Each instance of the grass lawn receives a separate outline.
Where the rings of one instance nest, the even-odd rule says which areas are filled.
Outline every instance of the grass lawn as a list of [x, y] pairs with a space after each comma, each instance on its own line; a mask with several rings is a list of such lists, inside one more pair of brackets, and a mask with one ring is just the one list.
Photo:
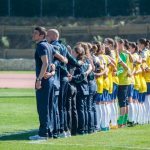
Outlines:
[[[69, 138], [53, 140], [55, 139], [51, 139], [45, 142], [37, 142], [29, 141], [28, 138], [31, 135], [37, 134], [38, 124], [38, 118], [36, 108], [36, 103], [34, 94], [34, 90], [30, 89], [0, 89], [0, 150], [50, 150], [48, 149], [55, 150], [110, 150], [133, 149], [150, 150], [150, 125], [139, 125], [135, 127], [131, 128], [126, 128], [122, 129], [112, 130], [108, 132], [99, 132], [94, 134], [81, 136], [76, 136]], [[18, 134], [13, 134], [16, 132], [21, 132]], [[23, 131], [28, 131], [26, 133]]]

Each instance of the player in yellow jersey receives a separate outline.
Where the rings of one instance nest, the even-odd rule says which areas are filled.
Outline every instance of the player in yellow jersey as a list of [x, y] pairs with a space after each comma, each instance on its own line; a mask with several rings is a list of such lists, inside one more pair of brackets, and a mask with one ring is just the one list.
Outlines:
[[124, 52], [124, 42], [121, 38], [119, 41], [118, 39], [118, 43], [119, 59], [117, 69], [118, 69], [117, 72], [119, 80], [118, 95], [118, 100], [120, 108], [120, 116], [118, 120], [118, 124], [120, 127], [124, 127], [127, 122], [128, 112], [128, 85], [130, 84], [129, 71], [130, 70], [129, 65], [129, 55]]
[[[140, 58], [138, 54], [138, 49], [136, 43], [132, 42], [130, 42], [129, 45], [129, 52], [130, 50], [129, 56], [130, 56], [132, 60], [131, 60], [132, 62], [130, 68], [132, 70], [133, 70], [131, 75], [132, 75], [131, 79], [131, 83], [135, 84], [134, 85], [133, 93], [132, 97], [129, 97], [129, 112], [128, 110], [129, 119], [128, 126], [134, 126], [137, 122], [138, 105], [139, 93], [139, 88], [140, 84], [139, 77], [139, 73], [141, 73], [140, 62], [141, 64]], [[132, 92], [132, 89], [129, 91]]]
[[102, 114], [101, 129], [102, 131], [106, 131], [109, 130], [110, 115], [109, 114], [110, 112], [109, 105], [107, 105], [109, 100], [110, 100], [110, 97], [108, 92], [109, 90], [110, 85], [109, 85], [108, 70], [109, 72], [108, 67], [108, 66], [111, 62], [109, 58], [105, 55], [105, 46], [102, 44], [98, 44], [100, 45], [96, 45], [98, 46], [98, 50], [99, 52], [98, 57], [99, 57], [103, 58], [104, 62], [105, 70], [106, 68], [105, 74], [103, 74], [103, 88], [102, 101], [100, 103], [101, 109], [103, 116]]
[[140, 80], [141, 84], [139, 91], [139, 103], [140, 103], [139, 107], [138, 122], [139, 124], [143, 124], [147, 122], [148, 118], [147, 120], [148, 116], [146, 112], [146, 106], [144, 105], [145, 103], [145, 96], [147, 92], [147, 87], [145, 78], [146, 76], [145, 77], [145, 73], [147, 66], [147, 62], [146, 64], [147, 59], [147, 55], [148, 51], [146, 48], [146, 40], [142, 38], [143, 39], [139, 39], [138, 41], [139, 55], [140, 55], [142, 59], [142, 63], [141, 65], [142, 73], [138, 76], [140, 76]]
[[110, 94], [111, 100], [109, 104], [110, 104], [110, 108], [111, 112], [110, 114], [111, 126], [109, 126], [113, 129], [119, 128], [118, 127], [117, 123], [118, 113], [118, 105], [116, 101], [118, 88], [119, 81], [116, 73], [117, 71], [117, 64], [118, 60], [117, 55], [118, 57], [117, 52], [117, 50], [113, 50], [116, 48], [114, 48], [115, 44], [114, 40], [110, 38], [106, 38], [105, 41], [106, 46], [110, 47], [109, 48], [108, 52], [107, 50], [107, 48], [105, 53], [109, 55], [114, 64], [114, 66], [109, 66], [109, 73], [108, 75], [111, 81], [111, 83], [109, 84], [111, 84], [109, 92]]
[[105, 128], [105, 122], [106, 124], [105, 118], [106, 110], [104, 106], [105, 105], [103, 101], [103, 94], [104, 78], [104, 74], [106, 73], [107, 69], [104, 62], [104, 59], [100, 56], [102, 52], [102, 47], [101, 43], [95, 43], [95, 45], [97, 48], [95, 55], [96, 63], [96, 69], [95, 73], [97, 88], [97, 92], [95, 100], [96, 101], [96, 105], [97, 121], [97, 126], [98, 130], [101, 130], [101, 128]]

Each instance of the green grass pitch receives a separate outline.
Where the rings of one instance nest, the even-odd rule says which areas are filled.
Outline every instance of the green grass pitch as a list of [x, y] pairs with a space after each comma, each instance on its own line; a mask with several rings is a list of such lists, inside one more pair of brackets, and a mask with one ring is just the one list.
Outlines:
[[[37, 113], [36, 108], [35, 94], [33, 89], [0, 89], [0, 150], [125, 150], [130, 149], [134, 150], [139, 149], [144, 150], [150, 150], [150, 125], [139, 125], [135, 127], [122, 129], [112, 130], [108, 132], [100, 132], [88, 135], [80, 136], [76, 136], [69, 138], [60, 139], [54, 140], [56, 139], [50, 139], [44, 142], [33, 142], [28, 140], [28, 137], [31, 135], [37, 134], [38, 124], [38, 117]], [[19, 134], [14, 134], [17, 132]]]

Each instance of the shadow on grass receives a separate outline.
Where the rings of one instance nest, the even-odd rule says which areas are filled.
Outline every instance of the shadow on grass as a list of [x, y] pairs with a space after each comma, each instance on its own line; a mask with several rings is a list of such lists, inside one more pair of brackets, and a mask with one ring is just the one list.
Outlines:
[[28, 140], [29, 138], [29, 136], [36, 135], [38, 132], [38, 130], [29, 130], [31, 131], [27, 131], [18, 133], [13, 133], [8, 135], [4, 135], [0, 136], [0, 141], [8, 141], [19, 140], [17, 141], [21, 140], [19, 141], [24, 140]]

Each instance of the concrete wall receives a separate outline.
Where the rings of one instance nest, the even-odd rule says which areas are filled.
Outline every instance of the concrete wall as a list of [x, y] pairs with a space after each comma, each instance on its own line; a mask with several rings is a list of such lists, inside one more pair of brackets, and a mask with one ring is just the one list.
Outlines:
[[0, 71], [15, 70], [35, 70], [35, 63], [34, 59], [0, 59]]

